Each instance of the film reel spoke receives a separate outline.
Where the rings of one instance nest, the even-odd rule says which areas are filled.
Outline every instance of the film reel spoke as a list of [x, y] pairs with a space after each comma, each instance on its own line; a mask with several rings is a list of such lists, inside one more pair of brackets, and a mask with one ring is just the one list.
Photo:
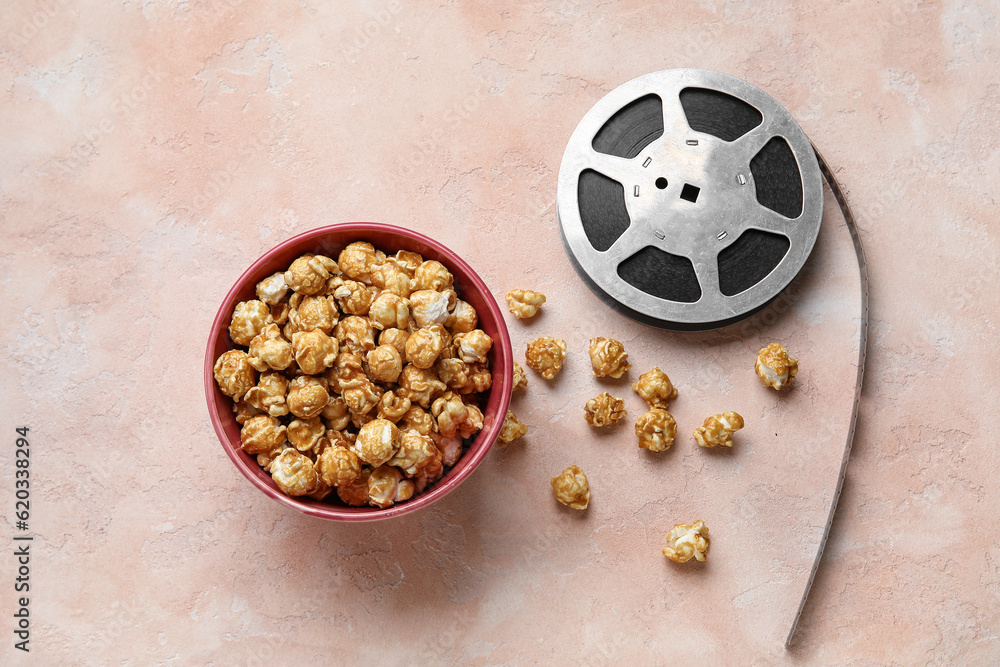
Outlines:
[[627, 190], [636, 177], [636, 164], [634, 159], [620, 157], [599, 152], [591, 148], [583, 164], [583, 169], [591, 169], [621, 184]]
[[733, 164], [749, 166], [751, 161], [777, 133], [779, 123], [772, 117], [765, 117], [764, 122], [735, 141], [731, 146], [731, 160]]
[[789, 236], [790, 227], [793, 223], [793, 219], [786, 217], [779, 213], [760, 205], [757, 205], [750, 209], [749, 214], [743, 223], [745, 227], [752, 228], [785, 236]]

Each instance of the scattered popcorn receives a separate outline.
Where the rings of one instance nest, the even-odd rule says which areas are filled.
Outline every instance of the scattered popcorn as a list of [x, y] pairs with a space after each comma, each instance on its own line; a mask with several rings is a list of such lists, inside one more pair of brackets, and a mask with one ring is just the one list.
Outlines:
[[662, 552], [665, 557], [677, 563], [685, 563], [693, 557], [699, 561], [706, 561], [710, 541], [708, 535], [709, 530], [703, 521], [699, 520], [692, 524], [676, 524], [667, 536], [668, 546], [663, 548]]
[[527, 376], [521, 366], [517, 362], [513, 362], [513, 370], [512, 393], [519, 389], [526, 389], [528, 383]]
[[627, 354], [622, 343], [616, 340], [600, 337], [591, 339], [589, 350], [594, 377], [606, 377], [619, 378], [631, 368]]
[[716, 414], [705, 419], [702, 427], [697, 428], [694, 432], [694, 437], [698, 444], [703, 447], [725, 446], [733, 447], [732, 433], [744, 427], [744, 419], [736, 412], [728, 411], [722, 414]]
[[365, 241], [349, 244], [335, 260], [324, 255], [304, 254], [293, 261], [286, 271], [271, 274], [256, 285], [257, 299], [238, 303], [231, 316], [230, 337], [240, 349], [226, 350], [216, 361], [214, 372], [221, 391], [232, 398], [234, 415], [241, 428], [241, 444], [285, 494], [356, 506], [388, 507], [425, 490], [461, 458], [465, 441], [483, 428], [482, 396], [493, 384], [487, 355], [494, 341], [478, 327], [477, 310], [454, 291], [454, 276], [444, 264], [404, 249], [389, 257]]
[[653, 408], [641, 416], [635, 424], [635, 432], [638, 439], [638, 446], [654, 452], [664, 451], [670, 448], [673, 444], [677, 429], [676, 422], [670, 413], [660, 408]]
[[567, 347], [565, 341], [548, 336], [542, 336], [528, 343], [526, 351], [526, 362], [529, 367], [538, 372], [547, 380], [552, 380], [561, 369], [566, 357]]
[[510, 312], [520, 319], [530, 318], [536, 315], [540, 307], [545, 303], [546, 299], [545, 295], [539, 292], [516, 289], [508, 292], [505, 297], [508, 303]]
[[667, 409], [669, 401], [675, 398], [678, 393], [671, 383], [668, 376], [656, 366], [653, 369], [641, 375], [636, 383], [631, 386], [647, 403], [650, 408], [658, 408]]
[[523, 424], [513, 412], [508, 409], [499, 437], [498, 443], [502, 448], [523, 436], [527, 433], [527, 426]]
[[785, 347], [778, 343], [772, 343], [760, 350], [755, 362], [755, 372], [765, 386], [779, 390], [790, 385], [798, 370], [797, 360], [790, 358]]
[[551, 479], [550, 483], [553, 489], [555, 497], [559, 502], [574, 509], [583, 510], [588, 507], [590, 499], [590, 490], [587, 478], [581, 469], [575, 465], [571, 465], [558, 476]]
[[603, 427], [614, 425], [621, 421], [627, 414], [623, 399], [612, 396], [606, 391], [596, 397], [587, 401], [585, 408], [585, 419], [590, 426]]

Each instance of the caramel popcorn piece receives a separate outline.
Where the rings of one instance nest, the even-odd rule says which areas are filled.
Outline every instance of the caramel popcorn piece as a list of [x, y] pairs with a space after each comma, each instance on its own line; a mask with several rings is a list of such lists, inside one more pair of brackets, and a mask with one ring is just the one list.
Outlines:
[[755, 363], [755, 371], [763, 385], [778, 390], [789, 386], [799, 370], [797, 360], [790, 358], [785, 347], [778, 343], [772, 343], [759, 351]]
[[374, 328], [379, 330], [394, 329], [405, 329], [409, 326], [410, 318], [408, 303], [406, 299], [394, 293], [386, 291], [379, 294], [370, 305], [368, 316]]
[[552, 380], [561, 369], [566, 357], [567, 347], [565, 341], [548, 336], [542, 336], [528, 343], [526, 353], [526, 362], [529, 367], [538, 372], [547, 380]]
[[487, 360], [487, 355], [492, 346], [493, 342], [492, 338], [481, 330], [477, 329], [468, 333], [458, 334], [454, 337], [453, 342], [457, 356], [467, 363], [483, 363]]
[[464, 395], [467, 394], [487, 391], [492, 385], [492, 376], [486, 364], [468, 364], [468, 380], [466, 384], [458, 389], [457, 392]]
[[446, 384], [449, 389], [458, 391], [468, 386], [472, 374], [472, 370], [468, 364], [458, 358], [444, 358], [437, 361], [434, 367], [434, 370], [440, 380]]
[[527, 377], [522, 367], [516, 362], [514, 362], [512, 387], [511, 391], [513, 392], [519, 389], [526, 389], [528, 382]]
[[328, 385], [326, 380], [303, 375], [297, 377], [290, 382], [286, 402], [291, 413], [297, 417], [304, 419], [309, 419], [320, 414], [329, 401]]
[[536, 315], [540, 307], [545, 303], [546, 299], [545, 295], [539, 292], [516, 289], [508, 292], [505, 297], [509, 307], [510, 312], [520, 319], [530, 318]]
[[271, 310], [264, 302], [257, 300], [252, 300], [238, 303], [234, 310], [229, 328], [230, 337], [236, 345], [249, 346], [254, 337], [261, 333], [266, 325], [272, 323]]
[[334, 334], [341, 349], [351, 351], [357, 354], [362, 354], [375, 348], [373, 327], [368, 319], [354, 315], [343, 318], [335, 327]]
[[312, 295], [317, 294], [325, 290], [328, 279], [339, 272], [338, 265], [331, 258], [320, 255], [306, 254], [295, 260], [284, 274], [285, 283], [297, 293], [304, 295]]
[[248, 420], [241, 430], [241, 448], [249, 454], [267, 453], [282, 447], [286, 441], [286, 428], [277, 418], [266, 415], [259, 415]]
[[631, 368], [627, 354], [622, 343], [616, 340], [601, 337], [597, 337], [590, 340], [589, 354], [592, 364], [594, 377], [606, 377], [619, 378]]
[[315, 329], [308, 332], [293, 334], [292, 343], [294, 358], [302, 372], [309, 375], [314, 375], [322, 373], [334, 363], [338, 355], [338, 342], [319, 329]]
[[404, 298], [408, 298], [413, 289], [412, 285], [413, 271], [407, 271], [395, 258], [389, 258], [372, 271], [372, 283], [384, 293], [391, 293]]
[[[316, 466], [324, 483], [332, 487], [342, 487], [350, 485], [361, 476], [362, 469], [360, 460], [354, 452], [347, 448], [335, 446], [325, 448], [318, 458]], [[367, 497], [364, 501], [364, 505], [367, 501]]]
[[670, 413], [663, 409], [653, 408], [644, 414], [636, 421], [635, 432], [638, 439], [638, 446], [654, 452], [664, 451], [670, 448], [673, 444], [677, 429], [676, 422]]
[[699, 520], [692, 524], [676, 524], [667, 536], [668, 546], [663, 548], [662, 552], [665, 557], [677, 563], [685, 563], [693, 557], [697, 560], [702, 562], [706, 560], [708, 547], [710, 542], [708, 534], [709, 530], [703, 521]]
[[403, 368], [402, 358], [396, 348], [390, 345], [380, 345], [367, 354], [366, 360], [370, 377], [378, 382], [391, 383], [397, 380]]
[[405, 357], [405, 345], [409, 336], [409, 332], [396, 328], [387, 328], [380, 333], [378, 340], [380, 345], [391, 345], [398, 351], [401, 357]]
[[281, 452], [271, 463], [269, 467], [273, 480], [280, 490], [288, 496], [301, 496], [310, 494], [316, 489], [318, 482], [318, 476], [312, 461], [308, 457], [292, 448], [288, 448]]
[[434, 324], [447, 324], [451, 308], [457, 304], [457, 297], [454, 291], [450, 290], [442, 292], [431, 290], [417, 290], [410, 295], [410, 314], [419, 329]]
[[442, 455], [437, 446], [432, 444], [433, 451], [429, 460], [424, 463], [424, 464], [412, 478], [415, 484], [417, 492], [423, 492], [427, 486], [436, 482], [443, 476], [443, 472], [444, 464]]
[[324, 435], [326, 429], [320, 417], [315, 417], [306, 420], [294, 419], [287, 425], [287, 438], [291, 445], [297, 450], [302, 452], [313, 449], [319, 442]]
[[326, 422], [327, 428], [334, 431], [341, 431], [346, 428], [350, 421], [350, 410], [346, 402], [342, 396], [338, 396], [330, 399], [326, 406], [321, 410], [321, 415]]
[[400, 469], [408, 477], [413, 477], [419, 474], [427, 467], [434, 464], [436, 458], [440, 464], [441, 459], [439, 451], [430, 437], [421, 434], [414, 430], [405, 430], [401, 432], [400, 447], [388, 464]]
[[362, 316], [367, 315], [376, 297], [376, 293], [374, 289], [367, 286], [360, 282], [349, 280], [344, 282], [335, 288], [332, 295], [336, 300], [340, 309], [344, 314]]
[[404, 250], [400, 250], [393, 256], [392, 261], [412, 277], [415, 275], [416, 270], [424, 261], [423, 257], [418, 253]]
[[386, 419], [374, 419], [361, 427], [353, 449], [362, 461], [374, 467], [381, 466], [392, 458], [400, 446], [400, 432], [396, 425]]
[[248, 355], [241, 350], [228, 350], [219, 357], [214, 366], [214, 373], [215, 379], [222, 392], [236, 401], [242, 400], [244, 396], [256, 383], [256, 371], [250, 363]]
[[372, 273], [384, 260], [370, 243], [364, 242], [355, 242], [348, 245], [340, 254], [338, 258], [338, 264], [342, 273], [349, 278], [368, 284], [372, 284]]
[[337, 494], [341, 501], [350, 506], [360, 507], [368, 504], [369, 500], [369, 489], [368, 480], [371, 472], [362, 468], [361, 474], [352, 482], [346, 485], [337, 487]]
[[442, 264], [435, 260], [427, 260], [418, 266], [414, 273], [413, 285], [415, 290], [432, 290], [440, 292], [452, 288], [454, 284], [454, 278], [450, 271]]
[[575, 465], [571, 465], [558, 476], [551, 479], [550, 483], [553, 489], [555, 497], [559, 502], [574, 509], [583, 510], [588, 507], [590, 499], [590, 490], [587, 478], [583, 471]]
[[250, 404], [242, 401], [236, 401], [233, 405], [233, 411], [235, 415], [235, 419], [242, 427], [251, 418], [258, 415], [263, 414], [262, 411]]
[[744, 419], [736, 412], [728, 411], [721, 414], [716, 414], [705, 419], [703, 426], [696, 429], [693, 435], [698, 444], [703, 447], [725, 446], [729, 448], [733, 446], [732, 434], [744, 426]]
[[296, 308], [289, 313], [289, 319], [295, 331], [309, 331], [317, 329], [328, 335], [332, 332], [334, 327], [338, 322], [340, 316], [334, 301], [326, 296], [307, 296], [300, 299]]
[[256, 287], [256, 292], [258, 299], [269, 306], [275, 306], [284, 299], [288, 292], [289, 288], [285, 281], [283, 272], [278, 272], [259, 282]]
[[245, 402], [261, 412], [274, 417], [279, 417], [289, 414], [286, 399], [288, 388], [288, 379], [279, 373], [262, 373], [256, 386], [247, 391], [244, 398]]
[[378, 417], [394, 422], [399, 421], [409, 410], [411, 406], [411, 401], [407, 398], [399, 396], [394, 391], [387, 391], [382, 396], [378, 405]]
[[437, 425], [431, 414], [417, 405], [411, 405], [410, 409], [406, 411], [398, 423], [401, 430], [414, 430], [423, 435], [427, 436], [437, 431]]
[[454, 308], [450, 310], [446, 324], [447, 329], [453, 334], [463, 333], [467, 333], [475, 330], [478, 324], [478, 314], [472, 305], [458, 298]]
[[418, 368], [412, 364], [408, 364], [404, 368], [398, 380], [399, 384], [398, 394], [409, 399], [423, 408], [429, 408], [432, 400], [447, 390], [447, 385], [439, 380], [432, 371]]
[[405, 348], [407, 361], [418, 368], [425, 369], [430, 369], [446, 346], [446, 337], [450, 338], [442, 325], [436, 324], [416, 330], [408, 337]]
[[653, 369], [641, 375], [638, 380], [632, 386], [636, 393], [645, 400], [650, 408], [657, 408], [666, 409], [670, 400], [674, 399], [678, 393], [671, 383], [668, 376], [656, 366]]
[[433, 401], [431, 408], [431, 413], [437, 421], [438, 432], [449, 438], [454, 436], [459, 431], [459, 426], [469, 419], [469, 409], [458, 395], [450, 391]]
[[390, 507], [396, 502], [405, 501], [412, 497], [415, 490], [414, 482], [403, 478], [402, 473], [396, 468], [387, 465], [378, 467], [372, 472], [368, 479], [369, 504], [384, 509]]
[[587, 401], [585, 408], [585, 419], [590, 426], [603, 427], [614, 425], [621, 421], [627, 414], [623, 399], [612, 396], [606, 391], [596, 397]]
[[270, 369], [278, 371], [287, 369], [293, 361], [293, 349], [291, 343], [283, 337], [278, 324], [269, 324], [262, 330], [260, 334], [253, 338], [249, 346], [248, 361], [255, 369], [262, 372]]
[[520, 421], [513, 411], [508, 410], [502, 427], [499, 436], [498, 444], [503, 447], [523, 436], [527, 433], [527, 426]]

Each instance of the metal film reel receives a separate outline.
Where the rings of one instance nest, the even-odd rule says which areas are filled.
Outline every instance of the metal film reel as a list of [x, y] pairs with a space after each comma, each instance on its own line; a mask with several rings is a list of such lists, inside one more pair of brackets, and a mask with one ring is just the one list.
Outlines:
[[800, 271], [815, 244], [822, 215], [823, 194], [820, 168], [809, 139], [787, 111], [761, 89], [734, 77], [708, 70], [674, 69], [643, 75], [611, 91], [586, 114], [569, 141], [559, 170], [557, 213], [563, 241], [579, 274], [601, 298], [628, 316], [659, 327], [678, 330], [703, 330], [721, 327], [751, 315], [777, 296]]

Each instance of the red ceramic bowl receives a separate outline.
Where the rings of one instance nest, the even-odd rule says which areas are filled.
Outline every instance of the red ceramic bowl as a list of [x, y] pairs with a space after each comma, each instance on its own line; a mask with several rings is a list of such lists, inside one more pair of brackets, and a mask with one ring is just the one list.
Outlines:
[[[224, 450], [240, 472], [261, 491], [278, 502], [311, 516], [338, 521], [373, 521], [410, 513], [433, 503], [447, 494], [468, 478], [485, 457], [498, 437], [509, 405], [513, 372], [513, 360], [510, 339], [501, 311], [486, 285], [467, 263], [443, 245], [423, 235], [406, 229], [380, 223], [345, 223], [318, 228], [293, 237], [269, 251], [250, 266], [224, 298], [211, 328], [205, 357], [204, 380], [209, 413]], [[366, 240], [387, 253], [403, 250], [419, 252], [424, 258], [440, 261], [454, 274], [457, 294], [475, 308], [479, 316], [479, 327], [493, 338], [494, 344], [489, 354], [493, 381], [484, 410], [484, 425], [456, 465], [428, 490], [410, 500], [385, 509], [370, 507], [358, 508], [304, 498], [289, 497], [278, 489], [268, 473], [261, 469], [254, 458], [241, 451], [240, 428], [232, 410], [232, 400], [221, 392], [214, 379], [214, 362], [224, 351], [236, 347], [229, 338], [228, 329], [234, 307], [238, 302], [256, 298], [255, 287], [260, 280], [276, 272], [285, 270], [294, 259], [309, 251], [336, 259], [342, 249], [352, 241]]]

